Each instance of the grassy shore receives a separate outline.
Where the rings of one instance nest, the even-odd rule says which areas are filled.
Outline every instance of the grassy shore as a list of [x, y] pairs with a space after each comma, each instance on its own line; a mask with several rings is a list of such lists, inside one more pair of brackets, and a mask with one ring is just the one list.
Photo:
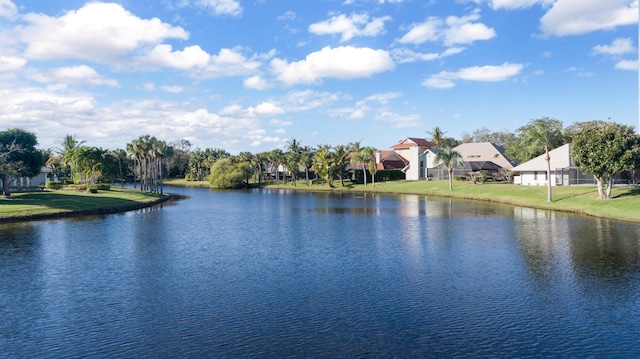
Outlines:
[[[614, 187], [611, 200], [597, 200], [597, 189], [595, 185], [566, 186], [553, 187], [552, 193], [553, 201], [547, 202], [547, 186], [527, 186], [497, 183], [474, 184], [464, 181], [454, 181], [454, 190], [450, 192], [448, 186], [448, 181], [397, 181], [376, 183], [375, 187], [370, 184], [366, 186], [348, 183], [343, 186], [336, 180], [334, 188], [315, 184], [307, 187], [303, 181], [298, 181], [296, 187], [291, 183], [277, 185], [273, 184], [260, 186], [269, 189], [282, 189], [308, 191], [361, 192], [400, 194], [414, 194], [431, 196], [450, 197], [501, 203], [536, 208], [554, 210], [640, 223], [640, 187], [624, 186]], [[171, 185], [189, 187], [208, 187], [208, 182], [204, 181], [196, 182], [181, 180], [172, 180], [165, 183]]]
[[77, 190], [64, 190], [16, 193], [7, 198], [0, 198], [0, 223], [27, 220], [65, 217], [75, 215], [114, 213], [148, 207], [157, 203], [167, 200], [169, 196], [112, 186], [111, 190], [94, 193]]

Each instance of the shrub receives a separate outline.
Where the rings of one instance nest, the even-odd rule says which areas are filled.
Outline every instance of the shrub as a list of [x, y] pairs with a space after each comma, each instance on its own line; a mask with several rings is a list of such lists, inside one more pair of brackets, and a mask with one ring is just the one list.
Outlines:
[[90, 187], [88, 190], [88, 192], [93, 193], [98, 193], [98, 188], [94, 187]]
[[50, 190], [58, 190], [62, 188], [62, 183], [55, 181], [49, 181], [51, 182], [46, 182], [44, 188]]
[[98, 190], [109, 191], [110, 189], [110, 184], [102, 183], [91, 186], [95, 188]]
[[195, 181], [196, 179], [195, 175], [191, 173], [187, 173], [185, 176], [185, 180], [188, 181]]

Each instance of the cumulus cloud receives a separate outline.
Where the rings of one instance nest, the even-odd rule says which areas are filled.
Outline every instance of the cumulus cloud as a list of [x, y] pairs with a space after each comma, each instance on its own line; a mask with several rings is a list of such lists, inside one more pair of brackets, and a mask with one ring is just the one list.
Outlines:
[[182, 39], [188, 39], [188, 34], [184, 29], [167, 24], [156, 18], [147, 20], [137, 17], [118, 4], [112, 3], [91, 2], [76, 11], [70, 11], [60, 17], [52, 17], [42, 14], [27, 14], [22, 17], [29, 24], [20, 30], [21, 40], [27, 44], [25, 54], [29, 58], [39, 59], [66, 58], [83, 59], [98, 62], [105, 62], [127, 54], [146, 44], [155, 44], [169, 38]]
[[248, 75], [253, 73], [261, 67], [265, 61], [272, 57], [275, 52], [273, 51], [263, 54], [254, 54], [250, 56], [245, 55], [243, 49], [238, 47], [233, 49], [225, 48], [221, 49], [217, 55], [212, 55], [208, 64], [204, 67], [197, 70], [197, 76], [204, 78], [222, 77]]
[[105, 78], [97, 73], [95, 69], [85, 65], [81, 65], [77, 66], [57, 68], [52, 71], [51, 75], [54, 80], [70, 83], [87, 84], [94, 86], [99, 86], [118, 87], [119, 83], [117, 80]]
[[208, 53], [201, 49], [199, 45], [185, 47], [184, 51], [172, 51], [172, 45], [160, 44], [154, 47], [151, 51], [139, 59], [143, 62], [143, 63], [160, 67], [169, 67], [184, 70], [190, 70], [197, 67], [203, 67], [208, 64], [211, 57]]
[[260, 76], [256, 75], [248, 78], [244, 80], [243, 84], [245, 88], [255, 89], [258, 90], [262, 90], [268, 88], [269, 85], [267, 81], [263, 78]]
[[505, 63], [498, 66], [477, 66], [464, 68], [454, 72], [443, 71], [426, 79], [422, 84], [427, 87], [444, 89], [454, 87], [456, 81], [462, 80], [484, 82], [501, 82], [519, 74], [525, 66], [522, 64], [515, 64]]
[[5, 72], [11, 72], [16, 71], [22, 68], [26, 65], [27, 61], [22, 58], [10, 56], [0, 56], [0, 73]]
[[308, 27], [310, 32], [319, 35], [328, 35], [341, 34], [341, 41], [344, 42], [358, 36], [376, 36], [385, 33], [385, 29], [384, 25], [385, 21], [388, 21], [392, 18], [388, 16], [374, 18], [370, 18], [367, 14], [353, 14], [349, 16], [342, 14], [333, 16], [328, 20], [312, 24]]
[[595, 31], [613, 29], [619, 26], [638, 24], [638, 0], [557, 0], [546, 14], [540, 19], [540, 27], [544, 36], [560, 36], [578, 35]]
[[15, 4], [10, 0], [0, 0], [0, 18], [13, 19], [16, 17], [17, 13], [17, 8]]
[[474, 12], [473, 14], [461, 17], [451, 16], [446, 18], [430, 17], [421, 23], [414, 24], [410, 27], [409, 31], [398, 40], [401, 43], [418, 45], [427, 42], [441, 41], [447, 46], [472, 43], [481, 40], [488, 40], [494, 38], [496, 34], [495, 30], [482, 23], [475, 22], [481, 18], [478, 12]]
[[611, 45], [598, 45], [593, 48], [593, 52], [597, 54], [601, 54], [613, 56], [626, 54], [635, 52], [636, 50], [631, 39], [629, 38], [618, 38], [613, 41]]
[[330, 111], [331, 116], [346, 118], [352, 120], [357, 120], [364, 119], [373, 109], [368, 103], [375, 102], [383, 105], [387, 105], [392, 100], [400, 97], [402, 94], [398, 92], [389, 92], [387, 93], [380, 93], [369, 96], [362, 100], [356, 102], [355, 106], [342, 108]]
[[195, 3], [197, 6], [208, 9], [215, 15], [225, 15], [238, 16], [242, 14], [242, 8], [238, 0], [196, 0]]
[[621, 70], [634, 71], [638, 71], [638, 61], [636, 60], [623, 60], [616, 63], [615, 68]]
[[348, 79], [368, 77], [374, 74], [391, 70], [395, 66], [388, 52], [383, 50], [376, 50], [369, 48], [359, 48], [348, 46], [335, 48], [326, 47], [319, 51], [307, 55], [305, 60], [290, 63], [281, 59], [275, 59], [271, 61], [271, 68], [276, 73], [279, 80], [287, 84], [308, 83], [318, 83], [324, 78], [330, 77], [341, 79]]

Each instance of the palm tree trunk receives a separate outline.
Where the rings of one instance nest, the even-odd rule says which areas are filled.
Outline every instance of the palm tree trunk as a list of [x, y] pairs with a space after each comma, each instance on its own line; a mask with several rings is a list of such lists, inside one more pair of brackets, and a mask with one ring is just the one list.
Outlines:
[[452, 167], [450, 167], [448, 168], [449, 180], [449, 190], [452, 191], [453, 176], [452, 175], [453, 170]]
[[552, 192], [551, 173], [550, 158], [549, 154], [548, 147], [549, 146], [545, 145], [545, 159], [547, 162], [547, 174], [548, 188], [547, 192], [548, 196], [548, 202], [552, 202]]

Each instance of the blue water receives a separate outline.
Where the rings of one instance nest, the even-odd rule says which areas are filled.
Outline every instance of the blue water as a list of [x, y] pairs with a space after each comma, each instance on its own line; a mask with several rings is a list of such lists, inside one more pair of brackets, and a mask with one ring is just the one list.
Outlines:
[[114, 215], [0, 225], [0, 358], [152, 357], [265, 358], [306, 357], [347, 358], [506, 357], [626, 358], [640, 356], [640, 225], [515, 207], [418, 196], [338, 195], [257, 190], [232, 192], [171, 188], [191, 197], [144, 210]]

